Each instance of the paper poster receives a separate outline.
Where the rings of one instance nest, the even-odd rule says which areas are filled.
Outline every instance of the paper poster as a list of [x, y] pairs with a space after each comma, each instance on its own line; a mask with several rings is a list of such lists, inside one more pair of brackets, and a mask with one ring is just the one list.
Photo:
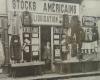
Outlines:
[[28, 39], [23, 40], [28, 44], [30, 44], [32, 42]]
[[34, 34], [33, 32], [32, 37], [37, 38], [38, 38], [39, 34], [35, 33]]
[[65, 52], [66, 52], [66, 46], [62, 46], [62, 51]]
[[54, 39], [59, 39], [61, 37], [58, 35], [54, 35]]
[[55, 57], [60, 57], [60, 49], [55, 49]]
[[32, 51], [39, 51], [39, 46], [38, 45], [36, 46], [33, 45], [32, 47]]
[[29, 37], [29, 34], [25, 34], [24, 37]]
[[32, 38], [32, 44], [39, 44], [39, 38]]
[[25, 46], [24, 51], [28, 53], [29, 51], [29, 46]]
[[60, 44], [59, 40], [54, 40], [54, 45], [59, 45]]
[[33, 52], [33, 56], [38, 56], [39, 54], [39, 52]]

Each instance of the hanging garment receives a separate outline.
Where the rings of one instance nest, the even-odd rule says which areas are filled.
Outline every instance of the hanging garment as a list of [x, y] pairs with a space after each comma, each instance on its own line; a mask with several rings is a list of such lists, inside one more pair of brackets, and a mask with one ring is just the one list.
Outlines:
[[0, 41], [0, 65], [2, 65], [3, 64], [5, 59], [3, 46], [1, 40]]
[[[21, 44], [22, 46], [23, 42], [22, 43], [23, 39], [22, 37], [24, 36], [22, 36], [23, 30], [21, 18], [22, 17], [18, 14], [14, 15], [13, 15], [10, 17], [11, 21], [9, 23], [10, 25], [8, 29], [8, 34], [15, 35], [19, 35], [20, 36]], [[12, 14], [12, 13], [11, 12], [11, 14]]]
[[45, 46], [44, 55], [45, 62], [45, 66], [46, 70], [51, 70], [51, 51], [50, 46]]
[[95, 27], [93, 28], [92, 29], [92, 34], [93, 32], [92, 40], [94, 41], [98, 40], [98, 31], [96, 27]]
[[82, 28], [81, 28], [75, 33], [76, 37], [76, 43], [80, 45], [79, 47], [81, 48], [82, 47], [82, 43], [84, 40], [85, 36], [84, 32]]
[[77, 44], [74, 42], [73, 41], [72, 48], [72, 52], [71, 56], [73, 57], [77, 56]]
[[8, 31], [8, 34], [17, 35], [19, 35], [21, 31], [22, 27], [22, 25], [21, 16], [17, 14], [15, 15], [13, 15], [9, 18], [12, 20], [8, 23], [10, 24]]
[[22, 56], [21, 52], [21, 48], [20, 37], [18, 35], [14, 35], [11, 37], [10, 48], [10, 54], [11, 60], [15, 60], [20, 61], [21, 59], [21, 54]]

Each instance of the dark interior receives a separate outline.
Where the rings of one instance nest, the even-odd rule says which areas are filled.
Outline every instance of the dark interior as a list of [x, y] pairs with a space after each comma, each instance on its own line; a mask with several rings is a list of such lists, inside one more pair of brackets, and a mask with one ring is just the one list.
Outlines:
[[43, 61], [43, 56], [44, 54], [43, 55], [44, 51], [44, 47], [48, 41], [51, 43], [51, 27], [49, 26], [41, 26], [41, 56], [42, 54], [41, 58]]

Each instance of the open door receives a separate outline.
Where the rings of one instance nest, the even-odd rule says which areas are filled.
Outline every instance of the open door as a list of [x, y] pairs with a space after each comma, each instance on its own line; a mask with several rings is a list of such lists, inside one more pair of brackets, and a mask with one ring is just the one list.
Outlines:
[[45, 61], [46, 63], [47, 68], [46, 66], [47, 71], [48, 70], [51, 70], [51, 58], [52, 60], [51, 55], [52, 55], [51, 52], [51, 27], [49, 26], [41, 26], [41, 59]]

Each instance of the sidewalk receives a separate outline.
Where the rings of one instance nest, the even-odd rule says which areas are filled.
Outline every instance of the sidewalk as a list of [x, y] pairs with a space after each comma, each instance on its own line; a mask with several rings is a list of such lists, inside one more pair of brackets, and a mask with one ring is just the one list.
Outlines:
[[[96, 71], [96, 72], [87, 72], [87, 73], [73, 73], [73, 74], [45, 74], [40, 76], [30, 76], [30, 77], [17, 77], [17, 78], [11, 78], [11, 77], [4, 76], [4, 74], [2, 76], [0, 76], [0, 80], [42, 80], [42, 79], [65, 79], [65, 78], [67, 79], [67, 78], [73, 78], [73, 77], [86, 77], [86, 76], [94, 76], [94, 75], [100, 75], [100, 71]], [[1, 75], [1, 74], [0, 75]], [[4, 76], [4, 77], [3, 76]]]

